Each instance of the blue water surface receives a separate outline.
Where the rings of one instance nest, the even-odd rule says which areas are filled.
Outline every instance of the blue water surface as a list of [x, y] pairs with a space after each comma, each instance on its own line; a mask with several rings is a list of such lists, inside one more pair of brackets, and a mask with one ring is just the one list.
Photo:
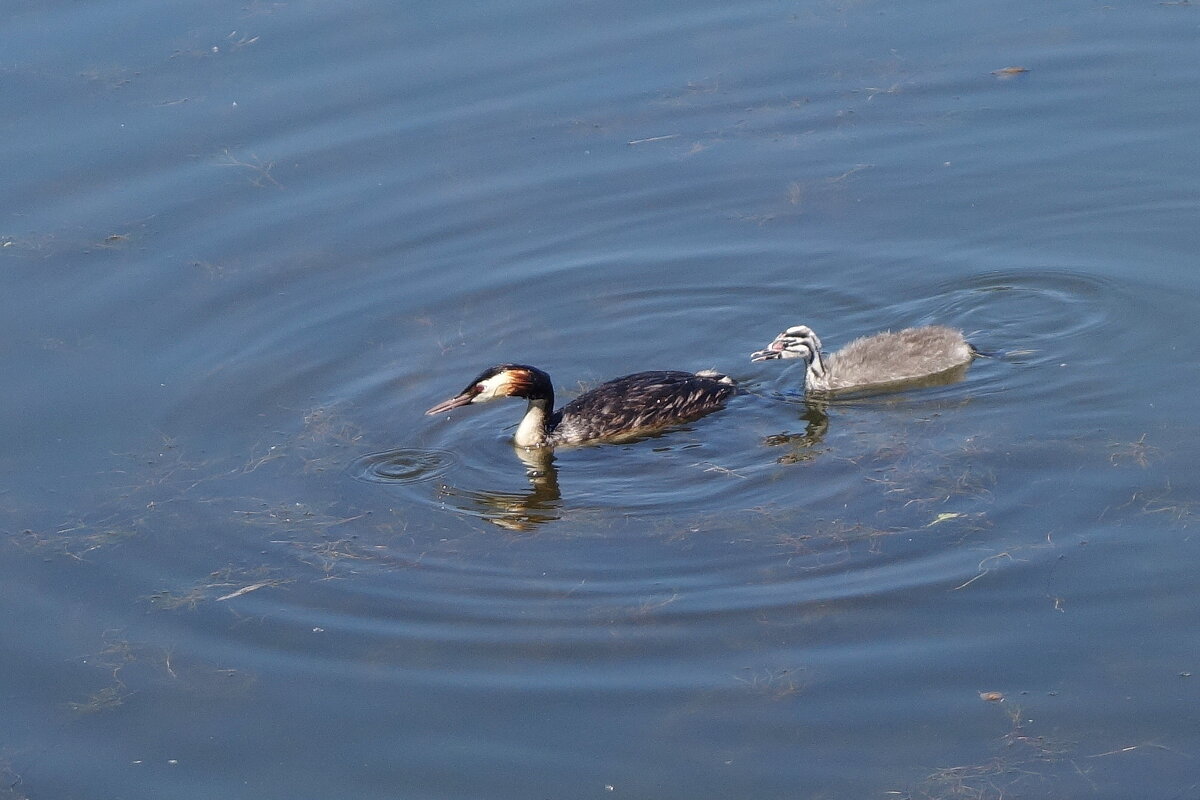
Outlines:
[[[0, 624], [0, 798], [934, 798], [1193, 797], [1200, 786], [1197, 489], [1197, 357], [1191, 333], [1200, 291], [1194, 62], [1200, 13], [1192, 3], [648, 3], [130, 2], [17, 2], [5, 8], [0, 67], [5, 173], [0, 190]], [[510, 444], [518, 403], [423, 415], [490, 364], [513, 360], [546, 368], [564, 400], [608, 378], [645, 369], [724, 370], [746, 390], [720, 412], [649, 440], [570, 450], [531, 466]], [[808, 323], [831, 349], [880, 330], [935, 323], [959, 327], [982, 353], [960, 382], [822, 403], [805, 402], [801, 368], [747, 358], [785, 327]]]

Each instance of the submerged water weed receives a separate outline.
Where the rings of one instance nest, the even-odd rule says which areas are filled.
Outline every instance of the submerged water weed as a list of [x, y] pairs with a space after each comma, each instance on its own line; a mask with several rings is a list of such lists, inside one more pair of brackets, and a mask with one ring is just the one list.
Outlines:
[[250, 183], [259, 188], [264, 188], [270, 185], [282, 190], [282, 185], [273, 177], [271, 173], [275, 166], [275, 161], [266, 162], [253, 153], [249, 157], [249, 161], [235, 156], [226, 148], [216, 163], [220, 166], [235, 167], [251, 172]]
[[234, 509], [230, 512], [241, 526], [261, 529], [269, 533], [268, 544], [282, 546], [295, 561], [316, 569], [322, 580], [334, 578], [340, 570], [353, 570], [356, 563], [396, 568], [413, 566], [416, 562], [412, 557], [395, 555], [388, 544], [371, 542], [371, 535], [380, 535], [389, 539], [403, 533], [407, 526], [402, 520], [376, 521], [376, 516], [370, 512], [361, 512], [345, 515], [332, 513], [336, 508], [324, 511], [297, 502], [268, 505], [264, 500], [256, 500], [261, 508], [254, 510]]
[[953, 500], [965, 500], [977, 503], [991, 502], [993, 487], [996, 481], [995, 475], [989, 471], [949, 464], [932, 470], [931, 474], [924, 475], [908, 484], [896, 487], [897, 498], [902, 500], [905, 507], [916, 505], [925, 506], [946, 504]]
[[119, 631], [106, 631], [102, 638], [103, 646], [100, 651], [80, 657], [80, 662], [99, 669], [109, 676], [107, 683], [81, 701], [68, 701], [65, 706], [72, 712], [83, 715], [105, 712], [122, 706], [142, 688], [147, 688], [152, 684], [165, 682], [177, 687], [202, 692], [207, 696], [240, 693], [254, 680], [241, 670], [214, 667], [191, 662], [180, 663], [169, 648], [138, 643], [122, 638]]
[[251, 501], [261, 507], [253, 510], [233, 509], [230, 514], [244, 526], [263, 528], [274, 530], [282, 529], [294, 531], [321, 532], [356, 521], [368, 516], [365, 512], [344, 516], [334, 515], [299, 502], [270, 504], [263, 499]]
[[293, 578], [272, 577], [278, 572], [269, 566], [249, 570], [232, 567], [226, 567], [211, 573], [204, 581], [178, 591], [162, 590], [149, 596], [148, 600], [154, 607], [171, 610], [182, 608], [194, 609], [202, 602], [225, 602], [262, 589], [278, 587], [293, 582]]
[[781, 667], [765, 667], [757, 668], [745, 667], [732, 677], [750, 692], [763, 695], [772, 700], [777, 701], [800, 694], [805, 689], [805, 683], [798, 674], [803, 672], [805, 668]]
[[353, 537], [322, 541], [271, 540], [271, 544], [286, 545], [292, 548], [298, 561], [315, 568], [322, 574], [319, 580], [331, 580], [353, 572], [355, 562], [391, 568], [406, 568], [418, 566], [422, 557], [396, 556], [385, 544], [366, 544]]
[[340, 469], [347, 459], [339, 452], [350, 449], [358, 453], [368, 441], [366, 434], [357, 424], [341, 416], [334, 407], [318, 407], [308, 411], [303, 418], [304, 427], [291, 443], [292, 449], [301, 461], [306, 472], [320, 472], [331, 469]]
[[[136, 536], [154, 537], [193, 526], [221, 524], [220, 517], [226, 515], [241, 527], [260, 528], [278, 533], [282, 528], [305, 555], [300, 561], [317, 566], [327, 576], [332, 563], [349, 557], [364, 558], [377, 554], [373, 548], [353, 548], [351, 539], [362, 530], [357, 525], [348, 532], [336, 533], [335, 528], [362, 521], [366, 512], [336, 513], [333, 502], [326, 511], [300, 503], [246, 497], [246, 489], [272, 485], [272, 477], [259, 472], [270, 465], [285, 479], [321, 473], [341, 467], [346, 457], [340, 448], [359, 448], [365, 439], [360, 429], [328, 407], [317, 407], [303, 414], [299, 430], [275, 443], [253, 450], [246, 461], [232, 467], [228, 460], [192, 458], [174, 437], [157, 431], [144, 450], [115, 454], [117, 466], [103, 476], [110, 479], [96, 490], [96, 501], [88, 512], [70, 516], [58, 524], [30, 525], [31, 517], [48, 514], [46, 509], [0, 509], [5, 516], [21, 520], [26, 527], [12, 527], [2, 541], [27, 553], [59, 555], [82, 561]], [[193, 604], [199, 599], [190, 592], [162, 598], [163, 603]], [[390, 532], [397, 526], [384, 524]]]
[[337, 408], [330, 406], [318, 406], [303, 412], [302, 427], [294, 433], [269, 444], [261, 441], [254, 445], [240, 473], [252, 473], [270, 462], [283, 460], [298, 464], [302, 472], [313, 473], [342, 468], [349, 459], [340, 452], [352, 447], [355, 453], [372, 446], [363, 430], [355, 423], [343, 417]]
[[809, 481], [837, 481], [837, 493], [828, 497], [825, 504], [838, 513], [831, 518], [812, 518], [822, 510], [812, 507], [801, 513], [789, 508], [759, 509], [762, 520], [774, 529], [774, 541], [791, 557], [816, 558], [814, 568], [828, 566], [829, 557], [848, 559], [855, 544], [866, 542], [870, 553], [881, 553], [885, 541], [896, 536], [926, 539], [933, 535], [964, 538], [992, 527], [986, 508], [994, 502], [993, 490], [998, 480], [984, 457], [987, 451], [976, 438], [968, 440], [950, 453], [919, 446], [904, 431], [885, 431], [850, 441], [862, 451], [837, 457], [832, 450], [808, 453], [814, 457]]
[[1026, 726], [1032, 721], [1024, 719], [1020, 708], [1008, 712], [1011, 727], [996, 743], [1002, 752], [979, 763], [937, 769], [928, 775], [909, 793], [895, 792], [890, 793], [909, 800], [1001, 800], [1005, 798], [1026, 796], [1026, 792], [1045, 789], [1048, 784], [1085, 781], [1090, 785], [1090, 781], [1077, 763], [1068, 756], [1074, 745], [1030, 733]]
[[1163, 489], [1149, 492], [1140, 489], [1135, 492], [1127, 505], [1140, 509], [1140, 514], [1161, 516], [1173, 524], [1181, 528], [1188, 528], [1198, 503], [1194, 500], [1178, 498], [1169, 480]]
[[1109, 460], [1113, 466], [1128, 465], [1134, 465], [1144, 469], [1149, 467], [1151, 461], [1157, 460], [1161, 453], [1160, 449], [1146, 443], [1147, 434], [1143, 433], [1138, 439], [1132, 442], [1121, 442], [1115, 441], [1109, 442], [1108, 447], [1110, 451]]
[[1004, 551], [987, 556], [979, 562], [977, 574], [966, 581], [952, 588], [954, 592], [966, 588], [995, 570], [999, 569], [1003, 564], [1012, 562], [1018, 560], [1013, 556], [1012, 552]]
[[812, 423], [804, 434], [784, 434], [767, 438], [763, 443], [769, 446], [787, 446], [791, 451], [775, 460], [785, 466], [802, 463], [819, 470], [812, 480], [832, 479], [844, 474], [838, 496], [838, 507], [861, 510], [860, 519], [872, 519], [871, 525], [892, 531], [915, 530], [935, 520], [973, 521], [976, 529], [988, 527], [982, 506], [991, 504], [997, 479], [989, 464], [993, 453], [980, 436], [970, 436], [947, 447], [943, 433], [929, 426], [939, 418], [937, 414], [913, 420], [907, 425], [877, 427], [873, 416], [866, 422], [858, 420], [857, 430], [839, 432], [835, 438], [822, 429], [814, 435]]
[[[60, 555], [80, 561], [87, 560], [101, 551], [145, 534], [154, 528], [156, 515], [171, 502], [184, 496], [197, 486], [215, 477], [213, 465], [188, 461], [172, 439], [160, 434], [151, 449], [137, 454], [118, 454], [128, 462], [109, 472], [114, 484], [101, 488], [103, 499], [96, 502], [89, 511], [67, 516], [61, 523], [25, 528], [5, 538], [8, 543], [28, 553]], [[45, 509], [23, 509], [25, 519], [37, 514], [46, 515]]]
[[877, 451], [868, 463], [876, 465], [866, 480], [876, 483], [883, 491], [885, 499], [892, 505], [926, 507], [964, 500], [976, 503], [990, 503], [996, 480], [994, 472], [979, 463], [986, 454], [977, 442], [969, 441], [957, 450], [950, 452], [915, 452], [907, 446], [895, 446]]
[[29, 796], [22, 791], [20, 787], [23, 782], [23, 777], [7, 756], [0, 756], [0, 797], [4, 800], [30, 800]]
[[120, 481], [115, 487], [124, 499], [139, 501], [147, 495], [151, 495], [145, 507], [153, 511], [158, 505], [184, 496], [200, 485], [223, 477], [223, 467], [214, 459], [194, 459], [179, 443], [177, 438], [158, 431], [153, 442], [142, 450], [115, 454], [125, 462], [112, 471], [113, 478]]
[[821, 570], [851, 560], [853, 553], [853, 545], [866, 542], [868, 552], [879, 553], [881, 540], [903, 531], [880, 529], [861, 523], [836, 519], [828, 521], [820, 520], [805, 530], [779, 532], [775, 538], [775, 545], [788, 556], [787, 565], [792, 565], [794, 558], [804, 557], [803, 565], [806, 569]]
[[16, 535], [9, 537], [9, 541], [17, 547], [30, 553], [52, 553], [83, 561], [92, 552], [132, 538], [136, 535], [136, 529], [145, 521], [141, 518], [130, 520], [120, 520], [115, 514], [95, 523], [90, 523], [84, 520], [76, 520], [49, 530], [25, 529]]
[[123, 684], [114, 684], [103, 688], [89, 696], [86, 700], [79, 702], [68, 702], [67, 707], [76, 714], [92, 714], [121, 707], [132, 693], [125, 690]]
[[677, 602], [681, 596], [678, 591], [673, 591], [668, 595], [664, 595], [652, 597], [648, 597], [633, 605], [622, 608], [618, 615], [623, 616], [629, 620], [637, 622], [644, 622], [658, 617], [661, 610]]

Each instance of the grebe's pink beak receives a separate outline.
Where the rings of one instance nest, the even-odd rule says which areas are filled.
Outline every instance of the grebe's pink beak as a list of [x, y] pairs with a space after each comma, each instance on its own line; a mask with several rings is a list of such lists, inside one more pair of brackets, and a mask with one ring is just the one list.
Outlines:
[[473, 394], [461, 394], [437, 404], [430, 408], [424, 413], [427, 415], [436, 415], [464, 405], [470, 404], [475, 395]]

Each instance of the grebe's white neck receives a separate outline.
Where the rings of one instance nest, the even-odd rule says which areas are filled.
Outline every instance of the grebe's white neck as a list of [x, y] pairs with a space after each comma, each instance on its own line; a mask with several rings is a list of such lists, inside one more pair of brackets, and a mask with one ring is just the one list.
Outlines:
[[521, 421], [514, 436], [514, 443], [521, 447], [532, 448], [547, 446], [552, 431], [550, 423], [550, 403], [544, 398], [532, 398], [528, 402], [526, 412]]

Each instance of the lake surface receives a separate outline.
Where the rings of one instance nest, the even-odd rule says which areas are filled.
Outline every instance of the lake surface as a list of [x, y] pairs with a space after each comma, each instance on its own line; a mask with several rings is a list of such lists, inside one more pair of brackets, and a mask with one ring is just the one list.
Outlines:
[[[1196, 338], [1200, 105], [1195, 82], [1200, 6], [1183, 3], [689, 3], [93, 2], [8, 2], [0, 43], [5, 178], [0, 184], [0, 684], [0, 798], [1192, 798], [1200, 796], [1199, 400]], [[647, 369], [725, 370], [745, 389], [723, 411], [646, 441], [560, 451], [533, 476], [509, 442], [522, 407], [514, 402], [423, 416], [491, 363], [530, 362], [550, 371], [561, 399], [611, 377]], [[958, 326], [984, 354], [958, 383], [808, 405], [796, 362], [748, 362], [780, 329], [809, 323], [832, 349], [872, 332], [934, 322]]]

